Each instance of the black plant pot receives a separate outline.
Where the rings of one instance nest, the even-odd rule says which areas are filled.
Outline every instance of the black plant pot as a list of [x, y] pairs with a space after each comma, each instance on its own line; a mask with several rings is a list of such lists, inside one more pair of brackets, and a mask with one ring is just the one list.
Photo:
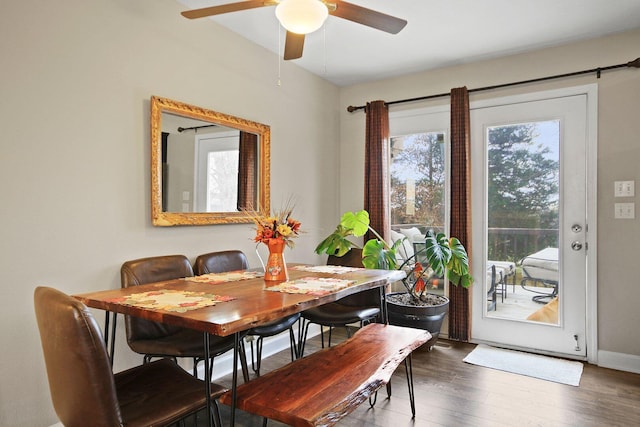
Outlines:
[[396, 303], [390, 300], [389, 296], [402, 293], [391, 293], [387, 295], [387, 305], [389, 320], [389, 324], [426, 330], [433, 336], [426, 344], [429, 349], [434, 345], [439, 335], [441, 327], [445, 317], [448, 312], [449, 301], [445, 296], [446, 302], [442, 304], [433, 306], [422, 306], [404, 305]]

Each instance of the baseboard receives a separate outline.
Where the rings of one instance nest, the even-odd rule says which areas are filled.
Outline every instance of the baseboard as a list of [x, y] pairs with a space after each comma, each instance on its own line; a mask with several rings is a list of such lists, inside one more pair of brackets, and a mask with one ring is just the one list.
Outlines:
[[[270, 356], [283, 350], [288, 350], [290, 346], [289, 333], [282, 333], [273, 337], [265, 338], [263, 342], [262, 358], [265, 359]], [[233, 372], [233, 352], [227, 352], [227, 353], [217, 357], [214, 360], [213, 380], [229, 375]], [[314, 337], [320, 333], [320, 328], [316, 325], [312, 324], [309, 328], [308, 334], [308, 338]], [[249, 342], [246, 343], [247, 362], [251, 372], [251, 352]], [[198, 368], [198, 378], [204, 379], [204, 367], [201, 363]], [[295, 329], [296, 337], [297, 340], [297, 329]]]
[[636, 373], [640, 373], [640, 356], [628, 354], [598, 350], [598, 360], [597, 365], [601, 367]]

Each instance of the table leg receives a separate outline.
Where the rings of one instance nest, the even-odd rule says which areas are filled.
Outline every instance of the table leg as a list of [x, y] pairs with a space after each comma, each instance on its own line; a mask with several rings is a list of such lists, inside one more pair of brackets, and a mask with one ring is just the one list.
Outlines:
[[205, 368], [204, 381], [205, 386], [206, 406], [206, 411], [208, 423], [206, 424], [210, 427], [212, 426], [211, 387], [210, 357], [210, 338], [208, 332], [204, 332], [204, 364]]
[[234, 355], [233, 362], [232, 385], [232, 398], [230, 414], [230, 426], [234, 427], [235, 423], [235, 414], [237, 399], [237, 389], [238, 373], [237, 375], [238, 367], [239, 350], [240, 342], [240, 333], [236, 332], [234, 335]]
[[105, 346], [108, 350], [108, 354], [110, 362], [111, 367], [113, 367], [114, 354], [115, 350], [115, 336], [117, 320], [117, 313], [114, 313], [113, 319], [113, 323], [111, 326], [111, 333], [109, 329], [110, 321], [110, 311], [105, 311], [105, 315], [104, 336]]
[[104, 333], [105, 347], [109, 348], [108, 347], [109, 341], [109, 329], [110, 317], [110, 313], [109, 311], [105, 311], [105, 316]]
[[380, 288], [379, 286], [380, 294], [380, 300], [381, 320], [382, 318], [381, 323], [388, 324], [388, 314], [387, 310], [386, 293], [386, 286], [381, 286]]
[[113, 363], [115, 351], [115, 340], [116, 332], [117, 318], [117, 314], [115, 311], [113, 314], [113, 321], [111, 335], [110, 355], [110, 359], [112, 367], [113, 367]]
[[416, 413], [415, 404], [415, 396], [413, 380], [412, 361], [411, 352], [404, 361], [408, 386], [412, 415], [412, 419], [415, 418], [415, 411]]

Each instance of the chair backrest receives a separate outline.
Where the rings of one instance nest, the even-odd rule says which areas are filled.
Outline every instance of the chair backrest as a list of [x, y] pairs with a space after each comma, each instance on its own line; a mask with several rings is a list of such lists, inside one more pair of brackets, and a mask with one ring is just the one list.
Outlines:
[[244, 270], [248, 269], [249, 265], [246, 256], [242, 251], [236, 250], [226, 250], [228, 251], [210, 252], [212, 253], [203, 254], [197, 257], [194, 264], [194, 271], [196, 275], [199, 275], [211, 273], [218, 273], [231, 271]]
[[[344, 305], [357, 307], [366, 306], [380, 306], [380, 292], [378, 288], [360, 292], [340, 299], [337, 302]], [[334, 265], [363, 268], [362, 259], [362, 250], [357, 248], [353, 248], [342, 257], [330, 255], [327, 261], [327, 265]]]
[[[187, 257], [183, 255], [168, 255], [162, 256], [150, 257], [127, 261], [121, 266], [121, 286], [125, 288], [150, 283], [170, 280], [193, 276], [193, 270]], [[128, 342], [144, 339], [153, 339], [160, 338], [174, 333], [182, 328], [175, 326], [130, 316], [125, 316], [125, 322]]]
[[57, 290], [47, 287], [37, 287], [34, 294], [34, 305], [44, 356], [52, 402], [60, 421], [67, 427], [90, 425], [101, 426], [117, 426], [123, 423], [117, 396], [114, 378], [102, 335], [94, 318], [85, 305], [79, 301]]
[[336, 265], [340, 266], [351, 267], [364, 268], [362, 261], [362, 250], [357, 248], [353, 248], [342, 257], [338, 257], [334, 255], [330, 255], [327, 261], [327, 265]]

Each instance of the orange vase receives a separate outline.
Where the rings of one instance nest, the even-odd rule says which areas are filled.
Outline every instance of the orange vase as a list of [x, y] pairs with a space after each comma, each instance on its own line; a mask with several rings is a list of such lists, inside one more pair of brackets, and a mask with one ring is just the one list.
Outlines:
[[269, 239], [268, 243], [269, 255], [266, 266], [264, 280], [269, 281], [284, 281], [288, 280], [288, 274], [286, 265], [283, 254], [285, 246], [285, 241], [282, 239]]

